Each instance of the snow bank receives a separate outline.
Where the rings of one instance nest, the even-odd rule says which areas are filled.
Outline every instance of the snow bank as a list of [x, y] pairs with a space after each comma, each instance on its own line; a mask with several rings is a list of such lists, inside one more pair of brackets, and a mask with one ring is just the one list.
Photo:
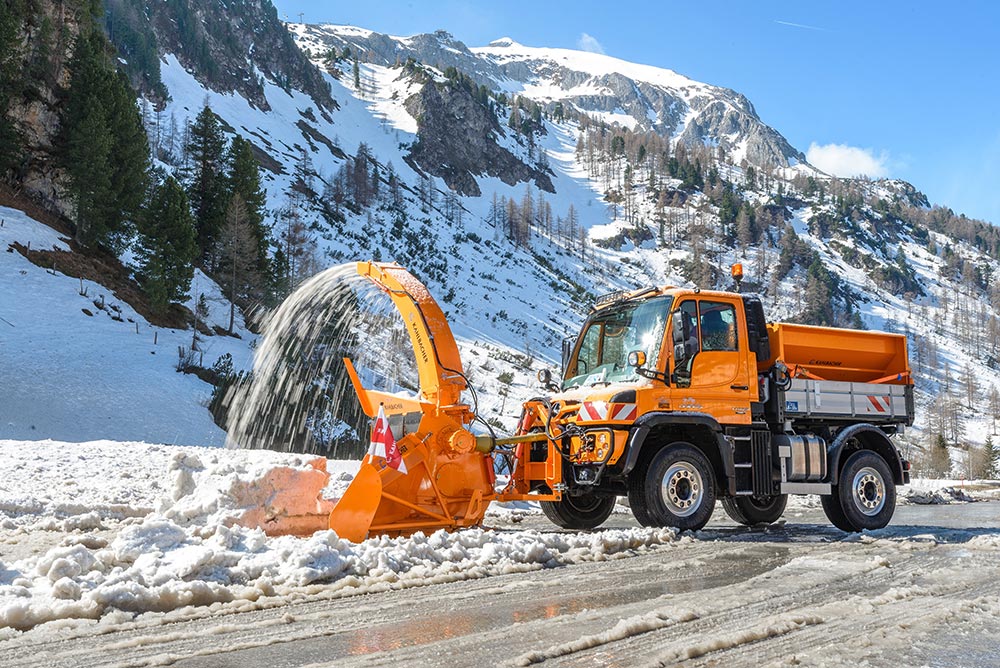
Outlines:
[[[304, 538], [292, 536], [268, 537], [262, 529], [235, 525], [285, 487], [308, 484], [313, 505], [319, 490], [328, 500], [342, 493], [359, 463], [320, 460], [331, 469], [330, 483], [322, 488], [327, 479], [314, 457], [270, 452], [106, 442], [75, 444], [52, 442], [0, 441], [0, 455], [8, 462], [9, 472], [0, 484], [0, 532], [8, 542], [38, 547], [12, 560], [6, 550], [0, 557], [0, 636], [57, 620], [93, 619], [231, 602], [235, 603], [290, 595], [315, 586], [351, 594], [477, 578], [626, 556], [672, 543], [677, 534], [671, 529], [625, 529], [591, 533], [503, 532], [475, 529], [398, 538], [377, 537], [354, 545], [326, 529]], [[47, 546], [37, 532], [40, 527], [58, 532]]]
[[70, 618], [95, 619], [113, 610], [137, 613], [232, 601], [253, 601], [262, 597], [287, 595], [299, 588], [318, 583], [358, 593], [470, 579], [606, 559], [646, 550], [674, 541], [676, 533], [666, 529], [623, 529], [590, 534], [566, 534], [531, 532], [501, 533], [474, 528], [450, 534], [444, 531], [401, 538], [378, 537], [356, 544], [340, 539], [333, 530], [321, 531], [308, 538], [283, 537], [269, 538], [259, 529], [217, 525], [211, 529], [182, 526], [155, 513], [137, 524], [125, 527], [110, 541], [70, 541], [39, 556], [3, 566], [0, 575], [0, 626], [24, 630], [48, 621]]

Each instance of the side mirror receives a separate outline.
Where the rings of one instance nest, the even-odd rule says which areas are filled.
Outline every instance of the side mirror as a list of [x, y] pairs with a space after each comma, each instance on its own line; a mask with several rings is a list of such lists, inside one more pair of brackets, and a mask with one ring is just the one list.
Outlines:
[[537, 378], [541, 385], [546, 389], [553, 392], [557, 392], [561, 390], [558, 385], [553, 382], [553, 377], [551, 371], [547, 368], [541, 368], [537, 374]]
[[628, 353], [627, 362], [630, 367], [640, 368], [645, 366], [647, 359], [644, 351], [633, 351]]
[[562, 377], [566, 378], [568, 367], [576, 341], [576, 336], [570, 336], [563, 339], [561, 353], [562, 360], [561, 369]]

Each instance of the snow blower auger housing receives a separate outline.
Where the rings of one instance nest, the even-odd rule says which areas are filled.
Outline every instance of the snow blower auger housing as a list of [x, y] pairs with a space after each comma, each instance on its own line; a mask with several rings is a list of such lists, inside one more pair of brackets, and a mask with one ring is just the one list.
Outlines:
[[358, 474], [330, 514], [329, 524], [340, 536], [359, 543], [370, 533], [398, 534], [473, 526], [480, 524], [493, 491], [494, 477], [491, 458], [477, 449], [477, 439], [468, 429], [475, 416], [470, 406], [461, 402], [461, 393], [468, 388], [457, 345], [443, 313], [425, 286], [399, 265], [360, 261], [356, 266], [358, 273], [371, 281], [388, 295], [403, 319], [413, 347], [420, 384], [419, 398], [411, 399], [364, 388], [349, 358], [343, 359], [365, 414], [374, 419], [382, 407], [407, 470], [406, 474], [388, 465], [385, 459], [366, 455]]

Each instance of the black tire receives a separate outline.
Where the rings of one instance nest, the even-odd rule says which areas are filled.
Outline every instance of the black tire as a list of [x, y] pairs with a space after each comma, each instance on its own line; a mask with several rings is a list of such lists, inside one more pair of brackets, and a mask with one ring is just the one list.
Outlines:
[[[835, 486], [833, 495], [822, 497], [824, 510], [832, 523], [840, 529], [850, 532], [880, 529], [888, 524], [894, 513], [896, 498], [895, 484], [889, 466], [881, 456], [871, 450], [862, 450], [854, 453], [848, 458], [840, 472], [839, 483]], [[838, 508], [827, 508], [834, 505]]]
[[849, 532], [854, 531], [853, 527], [848, 521], [840, 505], [839, 497], [835, 491], [833, 495], [823, 495], [820, 497], [823, 510], [829, 521], [837, 528]]
[[723, 497], [722, 502], [723, 508], [730, 518], [741, 525], [750, 526], [773, 523], [779, 519], [785, 510], [788, 495], [772, 495], [759, 497], [753, 496]]
[[613, 496], [601, 496], [594, 494], [588, 494], [574, 497], [564, 493], [560, 501], [550, 502], [540, 502], [542, 511], [549, 520], [561, 528], [577, 530], [588, 530], [596, 528], [605, 522], [613, 511], [617, 498]]
[[654, 526], [652, 518], [648, 510], [645, 494], [646, 484], [645, 475], [649, 462], [649, 458], [645, 458], [637, 463], [628, 478], [628, 498], [629, 506], [633, 515], [639, 524], [644, 527]]
[[683, 530], [699, 530], [705, 526], [713, 514], [716, 498], [714, 473], [708, 460], [702, 452], [689, 443], [675, 442], [657, 452], [651, 459], [643, 480], [643, 491], [642, 500], [651, 525], [673, 527]]

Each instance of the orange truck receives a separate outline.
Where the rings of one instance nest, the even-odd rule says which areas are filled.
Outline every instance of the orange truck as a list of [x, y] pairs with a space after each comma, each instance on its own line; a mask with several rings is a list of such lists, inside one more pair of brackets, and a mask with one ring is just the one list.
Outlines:
[[913, 390], [904, 335], [767, 322], [758, 296], [662, 287], [611, 296], [597, 303], [578, 336], [564, 345], [562, 383], [555, 384], [544, 370], [539, 379], [552, 394], [526, 403], [519, 429], [521, 433], [547, 432], [546, 439], [533, 442], [507, 493], [542, 495], [545, 514], [559, 526], [578, 529], [599, 526], [611, 514], [617, 496], [627, 496], [633, 513], [641, 524], [700, 529], [709, 520], [718, 498], [733, 521], [748, 525], [773, 522], [782, 515], [788, 494], [818, 494], [829, 521], [847, 532], [885, 527], [894, 512], [897, 485], [909, 483], [909, 465], [891, 440], [913, 421]]
[[[364, 389], [349, 360], [344, 361], [366, 413], [373, 418], [382, 406], [406, 464], [405, 474], [370, 455], [330, 517], [330, 527], [354, 541], [375, 533], [399, 533], [479, 525], [490, 501], [535, 500], [557, 526], [573, 529], [593, 529], [608, 519], [618, 497], [626, 496], [635, 518], [643, 525], [698, 530], [709, 521], [718, 499], [732, 520], [747, 525], [775, 522], [782, 514], [789, 494], [818, 494], [832, 524], [848, 532], [885, 527], [895, 512], [896, 486], [909, 483], [909, 467], [892, 440], [913, 422], [915, 400], [904, 335], [766, 322], [761, 301], [754, 295], [667, 287], [612, 294], [597, 301], [579, 334], [564, 342], [561, 381], [544, 369], [538, 374], [545, 393], [524, 403], [515, 436], [474, 435], [472, 423], [482, 418], [463, 399], [470, 387], [446, 318], [425, 287], [398, 264], [358, 263], [358, 272], [385, 290], [397, 307], [411, 337], [422, 390], [417, 398], [403, 398]], [[505, 476], [497, 480], [493, 471], [502, 460]]]

